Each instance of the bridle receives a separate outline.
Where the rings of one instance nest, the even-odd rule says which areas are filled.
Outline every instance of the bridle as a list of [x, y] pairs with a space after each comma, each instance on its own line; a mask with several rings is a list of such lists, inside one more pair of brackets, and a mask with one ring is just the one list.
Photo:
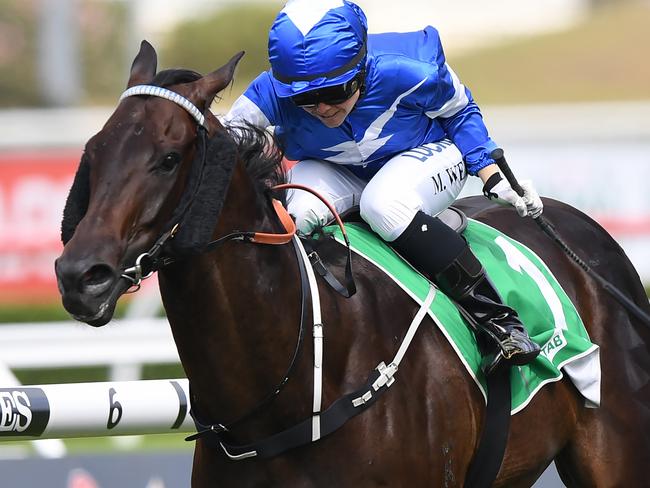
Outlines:
[[[200, 174], [192, 191], [192, 196], [186, 200], [185, 205], [175, 212], [168, 225], [169, 229], [162, 234], [150, 249], [137, 257], [133, 266], [126, 268], [119, 275], [131, 283], [127, 294], [139, 291], [142, 281], [150, 277], [157, 271], [175, 261], [173, 256], [163, 253], [164, 247], [175, 235], [182, 224], [201, 184], [206, 163], [207, 149], [206, 151], [208, 130], [205, 123], [206, 119], [204, 115], [191, 101], [179, 94], [165, 88], [151, 85], [136, 85], [126, 90], [120, 97], [120, 101], [132, 96], [152, 96], [165, 99], [178, 105], [188, 112], [197, 121], [197, 146], [200, 152]], [[262, 244], [281, 245], [290, 242], [296, 231], [295, 223], [281, 203], [275, 199], [271, 199], [272, 206], [284, 228], [285, 233], [269, 233], [236, 231], [210, 242], [201, 250], [208, 253], [228, 241], [238, 241]]]

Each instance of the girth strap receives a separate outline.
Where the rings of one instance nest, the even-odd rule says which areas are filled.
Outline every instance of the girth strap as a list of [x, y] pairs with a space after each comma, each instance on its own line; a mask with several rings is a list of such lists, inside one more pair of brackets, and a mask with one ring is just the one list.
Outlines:
[[313, 268], [326, 282], [330, 287], [345, 298], [349, 298], [357, 291], [352, 272], [351, 261], [351, 250], [348, 244], [347, 247], [347, 256], [345, 270], [345, 285], [341, 283], [325, 265], [316, 251], [309, 249], [312, 247], [310, 241], [306, 241], [305, 243], [308, 248], [308, 256]]
[[464, 484], [464, 488], [489, 488], [496, 478], [502, 463], [506, 447], [510, 424], [511, 398], [511, 388], [510, 375], [511, 369], [503, 364], [486, 378], [487, 384], [487, 403], [481, 435], [477, 450], [469, 466]]
[[[383, 361], [371, 373], [366, 383], [360, 388], [339, 398], [319, 416], [320, 424], [320, 438], [332, 433], [353, 417], [363, 412], [376, 402], [395, 381], [394, 376], [405, 353], [428, 310], [435, 296], [436, 289], [430, 285], [429, 293], [411, 323], [396, 355], [387, 367]], [[210, 425], [202, 424], [196, 417], [195, 413], [191, 411], [197, 430], [208, 445], [215, 448], [221, 448], [231, 460], [240, 460], [252, 457], [269, 458], [293, 448], [313, 442], [313, 419], [309, 418], [288, 429], [256, 442], [247, 444], [235, 444], [228, 441], [228, 430], [220, 424]], [[199, 436], [195, 434], [187, 439], [195, 438]]]

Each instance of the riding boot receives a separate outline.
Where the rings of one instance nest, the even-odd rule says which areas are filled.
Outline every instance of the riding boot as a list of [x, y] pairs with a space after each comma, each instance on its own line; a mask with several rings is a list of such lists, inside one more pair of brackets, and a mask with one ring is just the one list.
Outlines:
[[522, 365], [530, 362], [541, 353], [539, 346], [530, 339], [515, 310], [505, 305], [487, 276], [484, 269], [463, 238], [441, 221], [422, 212], [418, 213], [404, 232], [392, 243], [393, 247], [418, 269], [438, 285], [443, 292], [455, 301], [461, 312], [476, 330], [479, 340], [482, 334], [486, 334], [499, 344], [499, 352], [485, 355], [483, 368], [486, 374], [493, 372], [503, 358], [510, 365]]
[[[483, 267], [467, 245], [462, 252], [443, 270], [435, 275], [435, 279], [438, 285], [448, 296], [454, 300], [471, 321], [496, 340], [500, 347], [501, 353], [507, 364], [514, 365], [524, 365], [535, 359], [540, 353], [540, 347], [531, 340], [515, 310], [504, 304], [500, 296], [488, 277]], [[501, 358], [497, 355], [492, 360], [488, 360], [486, 372], [492, 372]]]

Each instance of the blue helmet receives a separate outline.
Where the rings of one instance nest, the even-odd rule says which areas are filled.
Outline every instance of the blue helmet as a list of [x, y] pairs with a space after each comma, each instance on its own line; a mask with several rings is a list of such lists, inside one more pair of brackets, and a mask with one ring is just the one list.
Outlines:
[[367, 49], [367, 21], [364, 13], [357, 5], [347, 0], [290, 0], [276, 18], [270, 30], [268, 48], [273, 82], [277, 95], [282, 98], [288, 97], [316, 89], [342, 84], [350, 80], [364, 67]]

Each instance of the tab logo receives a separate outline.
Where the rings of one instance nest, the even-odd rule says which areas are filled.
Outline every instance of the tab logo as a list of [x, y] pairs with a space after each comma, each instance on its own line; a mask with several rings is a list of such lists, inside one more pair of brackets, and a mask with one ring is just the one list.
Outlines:
[[0, 389], [0, 436], [38, 436], [42, 434], [46, 427], [50, 417], [49, 403], [45, 394], [40, 388], [24, 388], [22, 389]]
[[560, 349], [567, 345], [567, 343], [564, 337], [562, 330], [556, 332], [541, 348], [541, 353], [545, 356], [552, 362], [555, 356]]

